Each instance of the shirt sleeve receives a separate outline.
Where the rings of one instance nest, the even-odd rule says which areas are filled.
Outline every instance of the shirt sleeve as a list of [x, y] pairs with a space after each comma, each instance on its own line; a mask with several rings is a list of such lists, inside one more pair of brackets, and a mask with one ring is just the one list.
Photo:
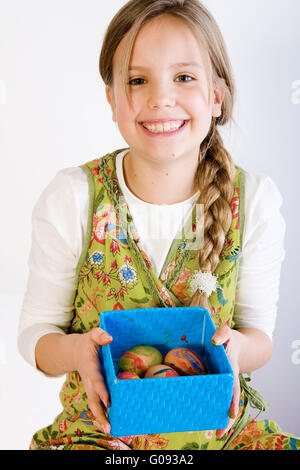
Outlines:
[[245, 185], [245, 220], [243, 242], [241, 253], [238, 279], [237, 284], [234, 315], [235, 328], [256, 328], [265, 332], [272, 340], [276, 321], [281, 269], [282, 263], [285, 257], [284, 240], [286, 228], [285, 221], [280, 211], [283, 199], [274, 181], [266, 175], [253, 174], [246, 172]]
[[76, 289], [76, 268], [80, 257], [87, 225], [88, 207], [88, 183], [85, 173], [79, 168], [68, 168], [59, 172], [41, 194], [34, 208], [32, 216], [32, 242], [28, 262], [29, 272], [26, 291], [24, 297], [19, 321], [18, 334], [18, 348], [20, 353], [26, 361], [38, 370], [35, 358], [35, 349], [37, 341], [43, 336], [49, 333], [67, 334], [72, 320], [74, 311], [73, 301]]

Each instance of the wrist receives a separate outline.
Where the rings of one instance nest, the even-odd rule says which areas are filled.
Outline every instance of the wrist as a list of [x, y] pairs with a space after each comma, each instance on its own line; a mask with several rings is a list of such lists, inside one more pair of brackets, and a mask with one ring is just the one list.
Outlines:
[[258, 329], [252, 328], [242, 328], [238, 330], [234, 330], [237, 338], [239, 352], [238, 357], [239, 367], [240, 373], [248, 373], [258, 369], [265, 365], [272, 355], [273, 345], [269, 337], [263, 332]]
[[235, 354], [234, 355], [234, 365], [238, 371], [239, 372], [241, 372], [241, 364], [242, 360], [241, 359], [242, 351], [244, 346], [245, 338], [243, 334], [237, 330], [232, 329], [232, 337], [231, 341], [235, 342], [234, 343]]
[[36, 365], [39, 370], [50, 376], [59, 376], [72, 371], [77, 370], [77, 366], [79, 355], [81, 348], [79, 342], [79, 338], [83, 335], [77, 334], [70, 334], [50, 333], [41, 337], [37, 342], [35, 349], [35, 355]]
[[78, 333], [73, 333], [69, 336], [71, 337], [70, 342], [70, 357], [72, 357], [72, 363], [73, 365], [72, 370], [76, 370], [76, 372], [79, 368], [79, 359], [82, 352], [81, 342], [83, 338], [83, 335]]
[[80, 341], [83, 335], [76, 333], [72, 333], [61, 337], [61, 342], [60, 347], [61, 353], [67, 361], [66, 368], [68, 373], [69, 372], [78, 370], [79, 358], [79, 354], [81, 350]]

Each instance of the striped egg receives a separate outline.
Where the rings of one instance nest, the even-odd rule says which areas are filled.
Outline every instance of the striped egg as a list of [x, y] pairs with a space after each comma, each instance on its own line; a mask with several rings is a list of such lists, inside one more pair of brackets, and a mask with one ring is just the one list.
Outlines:
[[162, 364], [163, 358], [159, 350], [151, 346], [143, 345], [138, 345], [140, 346], [135, 346], [126, 351], [121, 357], [118, 364], [119, 371], [127, 371], [134, 372], [140, 377], [144, 376], [145, 372], [151, 367], [158, 364]]
[[196, 375], [203, 375], [207, 373], [206, 368], [202, 360], [197, 353], [192, 350], [188, 348], [176, 348], [169, 351], [166, 355], [163, 363], [171, 367], [175, 370], [181, 375], [189, 375], [187, 376]]
[[152, 366], [152, 367], [148, 369], [144, 376], [144, 378], [153, 378], [172, 377], [179, 376], [179, 374], [173, 369], [169, 366], [167, 366], [163, 364], [159, 364], [159, 365]]

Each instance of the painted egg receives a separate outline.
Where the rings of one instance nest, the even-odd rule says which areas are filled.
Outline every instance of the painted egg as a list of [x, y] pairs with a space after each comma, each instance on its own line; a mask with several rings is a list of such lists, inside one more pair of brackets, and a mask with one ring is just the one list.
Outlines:
[[148, 378], [165, 377], [172, 377], [179, 376], [179, 374], [173, 369], [169, 366], [167, 366], [163, 364], [158, 364], [160, 365], [151, 366], [153, 367], [149, 368], [145, 374], [144, 378]]
[[120, 372], [117, 376], [118, 379], [138, 379], [140, 378], [136, 373], [128, 371], [123, 371], [125, 372]]
[[202, 360], [197, 353], [192, 350], [188, 348], [176, 348], [169, 351], [166, 355], [164, 360], [164, 364], [168, 365], [178, 372], [179, 374], [191, 376], [192, 375], [203, 375], [207, 373], [206, 368]]
[[143, 345], [139, 345], [131, 348], [122, 355], [119, 361], [118, 368], [119, 366], [119, 371], [128, 371], [135, 372], [141, 378], [145, 373], [151, 366], [163, 363], [163, 358], [159, 350], [151, 346]]

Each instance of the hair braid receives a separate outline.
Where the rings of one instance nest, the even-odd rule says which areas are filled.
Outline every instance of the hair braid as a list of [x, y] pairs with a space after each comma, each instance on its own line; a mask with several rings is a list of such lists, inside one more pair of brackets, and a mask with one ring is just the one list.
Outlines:
[[[234, 191], [233, 182], [235, 168], [231, 156], [224, 147], [222, 139], [219, 133], [215, 128], [215, 123], [213, 123], [211, 131], [205, 140], [202, 145], [205, 149], [200, 151], [201, 158], [200, 159], [195, 178], [200, 191], [199, 203], [204, 205], [204, 227], [197, 227], [197, 230], [203, 230], [204, 234], [202, 248], [198, 250], [198, 263], [200, 271], [213, 273], [218, 265], [221, 252], [222, 252], [227, 234], [231, 226], [232, 220], [232, 214], [231, 203]], [[190, 306], [202, 306], [210, 310], [206, 293], [197, 291], [191, 299]]]

